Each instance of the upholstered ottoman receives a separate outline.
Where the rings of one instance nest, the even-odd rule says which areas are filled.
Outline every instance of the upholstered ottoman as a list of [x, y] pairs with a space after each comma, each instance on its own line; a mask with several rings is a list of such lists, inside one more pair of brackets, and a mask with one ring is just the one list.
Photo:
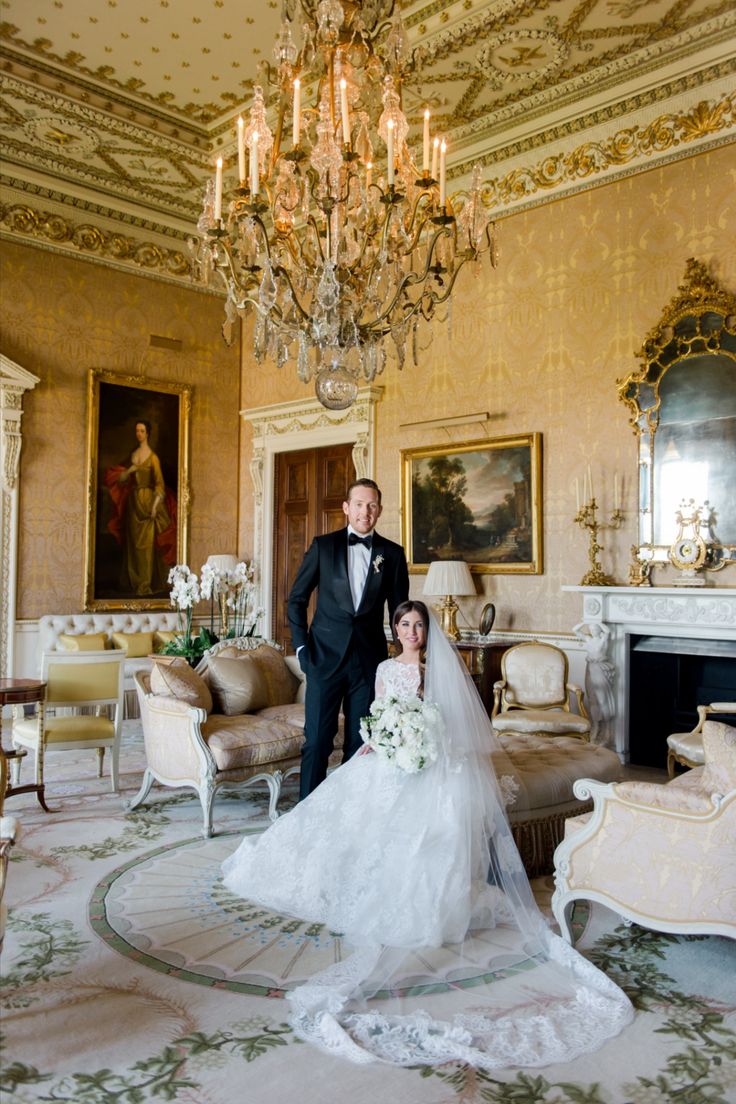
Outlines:
[[516, 799], [507, 809], [514, 837], [527, 873], [531, 877], [552, 872], [554, 850], [563, 838], [567, 818], [575, 817], [590, 810], [593, 803], [578, 800], [573, 793], [573, 783], [579, 778], [590, 778], [604, 782], [617, 781], [621, 774], [621, 765], [617, 755], [611, 750], [588, 743], [574, 737], [543, 737], [532, 734], [505, 733], [498, 736], [509, 760], [495, 764], [498, 775], [507, 771], [509, 761], [519, 789]]

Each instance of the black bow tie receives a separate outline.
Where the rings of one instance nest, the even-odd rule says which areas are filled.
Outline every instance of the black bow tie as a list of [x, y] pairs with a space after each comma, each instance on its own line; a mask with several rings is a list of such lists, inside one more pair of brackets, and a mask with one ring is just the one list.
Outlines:
[[350, 546], [357, 544], [360, 544], [370, 550], [371, 548], [372, 540], [371, 536], [361, 537], [354, 533], [350, 533], [348, 536], [348, 542]]

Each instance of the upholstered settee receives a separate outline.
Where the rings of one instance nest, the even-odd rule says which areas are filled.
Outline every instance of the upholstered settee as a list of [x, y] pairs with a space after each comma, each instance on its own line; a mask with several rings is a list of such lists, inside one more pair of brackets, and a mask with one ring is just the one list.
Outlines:
[[647, 928], [672, 933], [713, 933], [736, 938], [736, 729], [719, 722], [706, 721], [703, 727], [704, 764], [664, 784], [633, 780], [613, 785], [582, 779], [574, 784], [575, 794], [582, 799], [593, 798], [593, 812], [567, 821], [565, 837], [554, 855], [556, 887], [551, 906], [563, 934], [569, 941], [568, 907], [579, 898], [600, 902], [625, 918]]
[[[269, 815], [272, 820], [278, 816], [277, 805], [283, 779], [299, 769], [304, 723], [304, 681], [296, 657], [285, 657], [276, 645], [255, 641], [237, 646], [223, 643], [207, 656], [194, 673], [185, 665], [156, 661], [152, 672], [140, 671], [134, 676], [140, 704], [147, 763], [142, 786], [129, 808], [134, 809], [146, 798], [154, 781], [166, 786], [190, 786], [198, 792], [203, 811], [203, 835], [208, 838], [212, 833], [212, 808], [215, 791], [224, 784], [265, 782], [270, 792]], [[339, 733], [333, 763], [339, 760], [342, 737]]]
[[42, 616], [39, 621], [39, 635], [38, 658], [39, 672], [43, 653], [74, 647], [75, 643], [89, 645], [90, 651], [118, 646], [127, 652], [124, 669], [125, 717], [134, 717], [139, 714], [134, 678], [137, 671], [151, 671], [150, 653], [156, 651], [179, 628], [178, 614], [173, 611], [149, 611], [139, 612], [121, 611]]

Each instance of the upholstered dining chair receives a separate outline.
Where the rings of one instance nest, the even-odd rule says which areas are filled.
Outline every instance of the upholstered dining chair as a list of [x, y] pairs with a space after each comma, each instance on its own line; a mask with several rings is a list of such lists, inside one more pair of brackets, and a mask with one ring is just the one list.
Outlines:
[[[43, 784], [44, 757], [47, 750], [55, 751], [94, 748], [98, 753], [98, 777], [102, 776], [105, 748], [111, 748], [111, 782], [114, 793], [118, 790], [118, 771], [123, 705], [124, 655], [107, 650], [103, 652], [45, 652], [42, 657], [41, 678], [47, 685], [44, 707], [37, 716], [14, 720], [10, 736], [14, 745], [33, 749], [36, 759], [36, 782]], [[18, 781], [21, 759], [14, 760], [14, 783]]]
[[[514, 645], [503, 654], [501, 662], [502, 678], [494, 684], [494, 702], [491, 721], [496, 733], [532, 733], [542, 736], [574, 736], [589, 741], [591, 724], [584, 705], [582, 688], [568, 682], [568, 660], [564, 651], [552, 645], [535, 641]], [[573, 693], [576, 699], [579, 713], [571, 712], [569, 699]]]
[[736, 702], [714, 702], [707, 705], [701, 705], [697, 707], [698, 723], [692, 731], [684, 733], [673, 733], [667, 739], [668, 750], [667, 759], [667, 769], [669, 777], [673, 778], [675, 774], [675, 762], [687, 768], [693, 768], [703, 765], [704, 761], [703, 736], [703, 727], [707, 718], [713, 714], [731, 716], [736, 717]]

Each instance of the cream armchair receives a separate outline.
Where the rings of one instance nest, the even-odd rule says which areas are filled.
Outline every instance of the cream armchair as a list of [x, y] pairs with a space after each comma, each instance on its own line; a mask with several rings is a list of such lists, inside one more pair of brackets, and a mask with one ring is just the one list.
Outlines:
[[[568, 661], [565, 653], [553, 645], [532, 641], [515, 645], [504, 653], [501, 663], [502, 679], [494, 683], [494, 702], [491, 720], [496, 733], [532, 733], [542, 736], [575, 736], [589, 741], [591, 725], [584, 705], [582, 688], [568, 682]], [[576, 698], [578, 713], [570, 711], [569, 697], [572, 693]]]
[[667, 738], [668, 751], [667, 758], [667, 768], [669, 777], [673, 778], [675, 774], [675, 763], [680, 763], [683, 767], [692, 768], [703, 765], [704, 761], [703, 736], [703, 727], [706, 720], [710, 715], [736, 715], [736, 702], [715, 702], [708, 705], [701, 705], [697, 707], [698, 723], [692, 731], [685, 733], [674, 733]]
[[564, 938], [571, 941], [567, 909], [577, 898], [596, 901], [646, 928], [673, 933], [713, 933], [736, 938], [736, 729], [718, 722], [706, 721], [703, 727], [705, 764], [665, 784], [632, 781], [609, 785], [584, 779], [574, 783], [574, 792], [579, 799], [593, 798], [594, 812], [567, 821], [565, 837], [555, 852], [555, 890], [551, 906]]

